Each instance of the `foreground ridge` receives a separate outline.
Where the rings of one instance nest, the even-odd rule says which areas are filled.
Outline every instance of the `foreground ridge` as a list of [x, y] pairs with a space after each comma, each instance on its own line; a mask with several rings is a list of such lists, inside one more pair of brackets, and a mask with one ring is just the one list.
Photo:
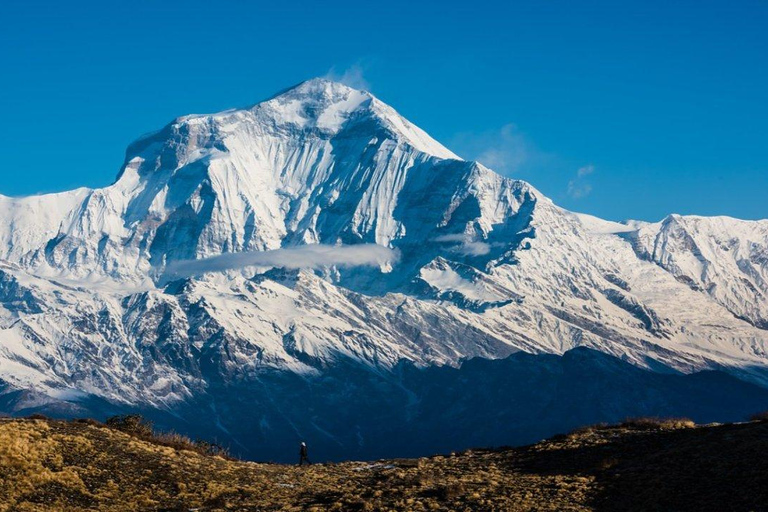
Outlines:
[[0, 420], [0, 510], [184, 510], [486, 510], [490, 511], [555, 510], [765, 510], [768, 499], [768, 461], [763, 455], [768, 447], [768, 422], [696, 426], [685, 420], [633, 420], [620, 425], [585, 428], [522, 448], [468, 451], [444, 456], [306, 466], [243, 462], [173, 448], [138, 439], [92, 421]]

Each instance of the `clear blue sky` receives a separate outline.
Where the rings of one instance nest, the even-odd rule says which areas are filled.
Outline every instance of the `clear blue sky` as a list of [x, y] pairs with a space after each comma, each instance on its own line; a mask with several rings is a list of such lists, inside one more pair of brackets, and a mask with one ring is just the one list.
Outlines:
[[745, 218], [768, 218], [768, 1], [615, 2], [548, 1], [512, 2], [374, 2], [116, 1], [101, 2], [4, 0], [0, 4], [0, 194], [18, 195], [110, 184], [118, 172], [126, 145], [143, 133], [155, 130], [180, 114], [210, 112], [253, 103], [311, 76], [330, 75], [369, 85], [372, 92], [464, 157], [481, 159], [503, 173], [527, 180], [565, 207], [610, 218], [658, 220], [668, 213], [730, 215]]

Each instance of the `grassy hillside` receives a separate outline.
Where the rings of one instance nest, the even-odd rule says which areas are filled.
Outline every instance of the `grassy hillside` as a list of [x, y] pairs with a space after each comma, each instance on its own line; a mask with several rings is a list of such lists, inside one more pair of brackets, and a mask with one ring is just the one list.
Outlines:
[[647, 510], [768, 510], [768, 422], [694, 427], [685, 422], [652, 423], [638, 422], [618, 426], [585, 429], [523, 448], [475, 451], [418, 459], [378, 461], [374, 463], [353, 462], [305, 467], [244, 462], [163, 445], [94, 423], [4, 419], [0, 421], [0, 511], [23, 510], [331, 510], [502, 510], [506, 511]]

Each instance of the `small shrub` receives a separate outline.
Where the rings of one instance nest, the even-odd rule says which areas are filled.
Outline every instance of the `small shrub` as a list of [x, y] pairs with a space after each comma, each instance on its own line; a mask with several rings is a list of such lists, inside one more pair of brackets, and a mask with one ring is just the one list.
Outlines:
[[140, 438], [149, 438], [153, 436], [152, 423], [138, 414], [130, 414], [128, 415], [120, 415], [111, 417], [106, 420], [106, 425], [109, 427]]
[[162, 433], [157, 433], [152, 436], [151, 441], [166, 446], [181, 450], [185, 450], [194, 451], [195, 446], [191, 439], [181, 434], [174, 432], [160, 432]]
[[451, 483], [439, 486], [436, 490], [436, 494], [439, 499], [444, 500], [452, 500], [457, 498], [465, 494], [466, 490], [464, 485], [460, 482]]
[[197, 451], [203, 454], [215, 456], [220, 456], [224, 458], [231, 458], [229, 451], [227, 448], [217, 443], [199, 439], [193, 442], [194, 445]]
[[687, 418], [668, 418], [646, 417], [641, 417], [639, 418], [628, 418], [620, 425], [621, 427], [639, 430], [670, 429], [690, 428], [695, 426], [695, 423], [691, 420]]
[[75, 423], [84, 424], [94, 426], [102, 427], [105, 425], [100, 422], [91, 418], [77, 418], [72, 421]]
[[43, 420], [47, 421], [51, 419], [47, 416], [39, 413], [36, 413], [29, 416], [28, 419], [37, 420]]
[[216, 509], [225, 509], [229, 508], [229, 504], [225, 492], [216, 496], [214, 496], [205, 500], [204, 505], [211, 508]]
[[365, 500], [360, 498], [356, 498], [346, 502], [344, 506], [344, 510], [355, 511], [370, 511], [374, 509], [373, 505], [369, 502]]
[[[570, 432], [569, 435], [588, 434], [597, 431], [604, 430], [617, 427], [607, 423], [596, 423], [598, 424], [589, 425], [577, 428]], [[568, 436], [563, 437], [567, 438]]]
[[614, 457], [610, 457], [600, 461], [597, 466], [598, 470], [606, 471], [611, 469], [619, 464], [619, 459]]
[[767, 422], [768, 420], [768, 410], [753, 414], [749, 417], [750, 421], [756, 421]]

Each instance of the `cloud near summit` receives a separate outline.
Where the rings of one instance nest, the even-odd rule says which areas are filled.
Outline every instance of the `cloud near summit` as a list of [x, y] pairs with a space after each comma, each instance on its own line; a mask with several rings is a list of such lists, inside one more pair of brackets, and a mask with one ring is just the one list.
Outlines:
[[364, 67], [358, 62], [340, 72], [333, 67], [325, 74], [324, 78], [342, 83], [355, 89], [367, 91], [371, 90], [371, 85], [364, 75]]
[[574, 199], [579, 199], [585, 197], [591, 193], [592, 189], [592, 185], [585, 181], [587, 177], [594, 173], [595, 169], [593, 165], [590, 164], [577, 169], [576, 177], [570, 180], [567, 187], [567, 192], [570, 197]]
[[278, 267], [294, 269], [301, 268], [317, 268], [333, 266], [349, 267], [358, 266], [377, 266], [395, 263], [399, 257], [399, 251], [376, 244], [334, 245], [313, 244], [256, 252], [228, 253], [202, 259], [173, 262], [166, 267], [165, 276], [173, 278], [183, 278], [210, 272], [217, 272], [254, 266], [261, 267]]

